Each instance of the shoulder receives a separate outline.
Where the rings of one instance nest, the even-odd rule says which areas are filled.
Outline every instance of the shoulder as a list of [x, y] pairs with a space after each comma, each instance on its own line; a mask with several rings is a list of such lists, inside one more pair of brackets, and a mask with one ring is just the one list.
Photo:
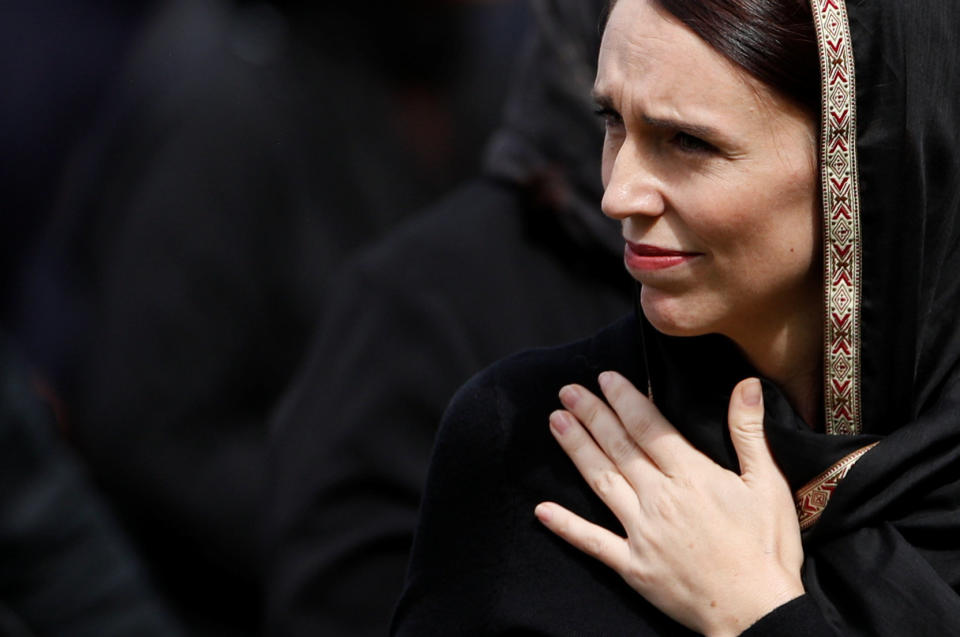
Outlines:
[[556, 347], [531, 349], [497, 362], [476, 375], [455, 394], [443, 418], [438, 443], [466, 439], [476, 443], [478, 437], [497, 439], [503, 445], [518, 433], [516, 429], [530, 418], [536, 418], [539, 426], [545, 422], [540, 417], [559, 407], [557, 393], [563, 385], [578, 383], [597, 391], [597, 375], [606, 370], [619, 371], [639, 386], [646, 386], [646, 381], [637, 331], [639, 327], [636, 318], [631, 314], [606, 327], [588, 338]]
[[471, 384], [484, 386], [495, 385], [509, 395], [529, 396], [543, 390], [544, 383], [551, 384], [558, 380], [566, 384], [575, 382], [590, 385], [597, 383], [594, 376], [608, 369], [616, 369], [629, 376], [635, 376], [640, 358], [639, 325], [635, 316], [631, 314], [621, 318], [590, 336], [567, 344], [554, 347], [530, 349], [507, 358], [489, 367], [472, 380]]
[[[533, 518], [534, 505], [546, 499], [562, 502], [586, 516], [615, 528], [573, 466], [550, 436], [546, 418], [559, 405], [557, 393], [562, 385], [575, 381], [594, 388], [599, 371], [614, 368], [636, 377], [640, 353], [634, 345], [637, 321], [630, 315], [588, 338], [558, 347], [530, 350], [500, 361], [476, 375], [456, 393], [446, 412], [436, 441], [404, 593], [394, 619], [399, 634], [460, 634], [453, 630], [440, 630], [436, 627], [527, 626], [529, 604], [569, 606], [554, 584], [582, 579], [584, 568], [595, 571], [601, 586], [589, 586], [586, 595], [604, 599], [604, 608], [610, 607], [607, 592], [623, 585], [612, 576], [583, 558], [566, 559], [562, 548]], [[464, 609], [462, 599], [472, 600]]]

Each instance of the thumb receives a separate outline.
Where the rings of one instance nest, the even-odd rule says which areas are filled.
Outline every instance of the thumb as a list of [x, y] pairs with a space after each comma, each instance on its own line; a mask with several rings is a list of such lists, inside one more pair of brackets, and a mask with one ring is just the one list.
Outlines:
[[762, 473], [768, 468], [775, 465], [766, 442], [763, 425], [764, 411], [762, 390], [760, 381], [754, 377], [739, 382], [731, 396], [728, 413], [728, 420], [731, 438], [739, 460], [742, 475]]

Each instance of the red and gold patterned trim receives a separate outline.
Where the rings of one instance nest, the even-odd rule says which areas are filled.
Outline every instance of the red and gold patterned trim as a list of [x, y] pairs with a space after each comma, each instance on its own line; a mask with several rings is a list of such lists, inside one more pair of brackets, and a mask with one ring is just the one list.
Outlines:
[[827, 433], [837, 435], [860, 433], [860, 365], [861, 245], [859, 184], [856, 143], [856, 98], [854, 61], [849, 24], [844, 0], [811, 0], [819, 47], [822, 79], [821, 174], [824, 222], [825, 340], [825, 404]]
[[795, 502], [801, 530], [807, 530], [816, 523], [829, 502], [830, 498], [842, 479], [846, 477], [853, 465], [878, 443], [873, 443], [845, 457], [795, 493]]

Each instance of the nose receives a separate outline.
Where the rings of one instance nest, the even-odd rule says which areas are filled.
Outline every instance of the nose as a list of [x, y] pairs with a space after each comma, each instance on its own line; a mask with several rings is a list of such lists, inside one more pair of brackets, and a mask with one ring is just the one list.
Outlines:
[[601, 206], [604, 214], [609, 217], [621, 221], [634, 215], [658, 216], [663, 214], [666, 206], [658, 180], [637, 147], [627, 139], [612, 156], [604, 160], [604, 178], [605, 188]]

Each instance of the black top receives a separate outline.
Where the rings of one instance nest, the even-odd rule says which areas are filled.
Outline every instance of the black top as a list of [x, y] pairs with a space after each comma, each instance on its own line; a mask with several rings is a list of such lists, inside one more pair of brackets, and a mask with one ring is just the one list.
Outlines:
[[[532, 509], [541, 501], [552, 500], [621, 534], [622, 527], [592, 491], [550, 435], [547, 424], [549, 413], [558, 407], [557, 390], [566, 383], [579, 383], [596, 393], [598, 372], [616, 369], [641, 388], [648, 382], [639, 337], [644, 333], [652, 378], [671, 378], [671, 383], [653, 382], [653, 394], [663, 412], [691, 442], [725, 468], [737, 469], [724, 418], [726, 397], [737, 380], [753, 373], [728, 342], [718, 337], [683, 339], [660, 337], [631, 317], [584, 341], [565, 347], [522, 354], [489, 368], [460, 390], [446, 413], [435, 449], [405, 592], [394, 621], [396, 635], [503, 634], [515, 631], [554, 635], [685, 634], [685, 629], [669, 620], [626, 585], [613, 571], [552, 535], [535, 520]], [[955, 466], [958, 434], [938, 434], [933, 422], [923, 422], [878, 446], [852, 470], [818, 524], [804, 534], [804, 583], [809, 596], [776, 610], [749, 629], [753, 635], [856, 634], [950, 634], [960, 622], [957, 498], [959, 489]], [[795, 489], [864, 440], [819, 434], [806, 428], [773, 385], [765, 382], [766, 429], [775, 457]], [[726, 361], [724, 369], [701, 364], [709, 359]], [[943, 409], [958, 401], [945, 397]]]
[[[624, 530], [588, 486], [548, 431], [548, 414], [560, 406], [556, 393], [563, 384], [578, 383], [598, 393], [596, 377], [603, 370], [617, 370], [639, 387], [647, 387], [648, 370], [654, 399], [662, 412], [692, 444], [728, 470], [738, 469], [725, 420], [727, 398], [738, 379], [757, 374], [723, 337], [674, 338], [660, 335], [644, 322], [630, 316], [587, 340], [565, 347], [524, 353], [491, 367], [461, 389], [446, 412], [433, 457], [405, 592], [395, 617], [395, 635], [510, 634], [515, 631], [554, 635], [683, 634], [687, 632], [646, 602], [607, 567], [555, 537], [535, 520], [532, 509], [541, 501], [551, 500], [622, 535]], [[747, 632], [756, 635], [953, 635], [960, 626], [960, 506], [960, 474], [956, 470], [960, 448], [960, 429], [943, 427], [943, 414], [960, 412], [960, 389], [954, 383], [927, 417], [888, 436], [856, 463], [836, 489], [818, 522], [803, 534], [805, 597], [770, 613]], [[773, 454], [795, 491], [876, 436], [828, 436], [808, 429], [774, 385], [764, 381], [765, 429]]]
[[[586, 483], [548, 431], [548, 415], [560, 406], [556, 391], [567, 383], [578, 383], [598, 393], [597, 376], [603, 370], [616, 369], [639, 387], [646, 387], [637, 320], [629, 316], [589, 339], [560, 348], [531, 351], [503, 361], [477, 376], [457, 394], [447, 412], [437, 441], [405, 592], [395, 617], [395, 635], [541, 634], [546, 635], [673, 635], [692, 634], [641, 598], [615, 572], [555, 536], [537, 521], [532, 512], [538, 503], [548, 499], [622, 534], [622, 527]], [[803, 598], [781, 608], [754, 626], [749, 635], [816, 635], [832, 633], [809, 599]], [[678, 427], [720, 463], [730, 467], [733, 457], [725, 427], [704, 422], [689, 414]], [[709, 393], [709, 387], [697, 387], [698, 392]], [[743, 368], [733, 369], [727, 382]]]

